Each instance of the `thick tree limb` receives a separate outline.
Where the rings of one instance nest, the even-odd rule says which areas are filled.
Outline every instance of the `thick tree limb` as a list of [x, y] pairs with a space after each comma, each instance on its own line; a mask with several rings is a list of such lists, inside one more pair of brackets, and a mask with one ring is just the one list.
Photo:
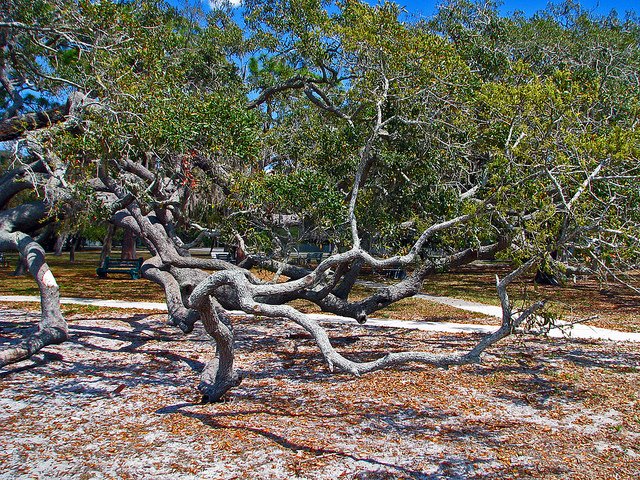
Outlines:
[[295, 76], [284, 81], [280, 84], [263, 89], [257, 98], [247, 103], [246, 108], [251, 109], [255, 108], [270, 100], [276, 94], [289, 90], [297, 90], [302, 89], [309, 85], [316, 83], [325, 83], [325, 81], [309, 77], [299, 76]]
[[26, 165], [22, 165], [7, 172], [0, 177], [0, 209], [4, 208], [15, 195], [27, 189], [35, 187], [33, 186], [39, 176], [47, 171], [47, 170], [41, 161], [37, 161]]
[[187, 309], [184, 304], [179, 283], [171, 273], [165, 270], [161, 270], [162, 264], [161, 258], [157, 256], [145, 261], [140, 269], [143, 277], [163, 287], [168, 311], [168, 316], [170, 323], [179, 328], [184, 332], [188, 333], [192, 331], [195, 324], [200, 317], [199, 313], [195, 310]]
[[45, 260], [45, 253], [41, 246], [26, 234], [19, 232], [10, 232], [6, 228], [0, 231], [0, 251], [11, 250], [18, 251], [26, 260], [29, 270], [39, 287], [41, 299], [41, 318], [37, 331], [16, 345], [0, 351], [0, 367], [26, 359], [47, 346], [62, 343], [68, 339], [68, 327], [60, 309], [59, 289], [56, 281]]
[[27, 132], [49, 127], [55, 124], [65, 121], [69, 113], [70, 105], [70, 101], [64, 105], [44, 111], [24, 114], [0, 121], [0, 141], [9, 141], [18, 139]]
[[497, 281], [497, 288], [503, 307], [503, 319], [501, 327], [494, 333], [485, 337], [472, 349], [466, 353], [436, 354], [425, 352], [404, 352], [390, 353], [377, 360], [363, 363], [351, 361], [340, 354], [334, 349], [326, 332], [310, 315], [304, 314], [289, 305], [270, 305], [258, 302], [254, 299], [264, 293], [265, 286], [252, 285], [238, 272], [219, 272], [214, 274], [195, 288], [188, 301], [193, 308], [202, 309], [210, 295], [215, 295], [216, 290], [223, 286], [231, 285], [238, 294], [241, 309], [247, 313], [275, 318], [286, 318], [300, 325], [312, 335], [331, 371], [336, 367], [351, 374], [358, 375], [388, 367], [412, 362], [423, 363], [439, 367], [480, 362], [482, 353], [490, 346], [513, 333], [516, 328], [536, 311], [543, 306], [544, 302], [535, 304], [523, 312], [514, 321], [506, 290], [507, 286], [516, 278], [532, 266], [536, 260], [532, 260], [507, 276], [501, 281]]
[[203, 394], [203, 402], [218, 402], [227, 391], [239, 385], [242, 379], [234, 367], [234, 357], [233, 332], [230, 320], [225, 311], [210, 298], [201, 309], [203, 324], [208, 334], [214, 339], [216, 350], [216, 357], [207, 364], [202, 374], [198, 388]]

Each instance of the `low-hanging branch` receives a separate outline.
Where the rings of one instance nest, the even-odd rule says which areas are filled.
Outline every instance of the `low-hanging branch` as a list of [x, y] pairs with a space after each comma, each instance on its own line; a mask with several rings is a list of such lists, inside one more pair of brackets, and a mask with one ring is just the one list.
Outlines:
[[312, 335], [331, 371], [336, 368], [355, 375], [359, 375], [392, 366], [415, 362], [441, 367], [479, 362], [483, 352], [488, 348], [504, 338], [514, 333], [517, 328], [544, 306], [544, 302], [537, 302], [522, 312], [516, 317], [512, 314], [511, 307], [506, 290], [510, 283], [532, 267], [538, 259], [532, 259], [501, 280], [497, 279], [496, 287], [500, 298], [503, 312], [501, 326], [497, 331], [485, 337], [469, 351], [464, 353], [436, 354], [425, 352], [395, 352], [373, 361], [360, 363], [350, 360], [338, 353], [334, 348], [325, 330], [310, 316], [288, 305], [270, 305], [254, 300], [273, 291], [269, 286], [251, 284], [238, 272], [219, 272], [212, 275], [198, 285], [189, 297], [188, 304], [193, 308], [197, 309], [206, 304], [211, 296], [215, 297], [217, 288], [230, 285], [238, 294], [240, 306], [245, 313], [275, 318], [286, 318], [301, 326]]

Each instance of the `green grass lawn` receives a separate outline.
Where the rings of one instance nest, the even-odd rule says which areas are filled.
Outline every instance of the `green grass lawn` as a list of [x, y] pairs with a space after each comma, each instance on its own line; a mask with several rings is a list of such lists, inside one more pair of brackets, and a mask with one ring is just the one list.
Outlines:
[[[530, 304], [534, 301], [541, 299], [548, 299], [547, 310], [567, 319], [583, 319], [597, 314], [598, 318], [586, 323], [593, 325], [635, 332], [640, 332], [640, 295], [625, 287], [615, 283], [604, 284], [593, 278], [581, 277], [561, 287], [535, 285], [532, 273], [515, 282], [509, 289], [509, 295], [512, 302], [516, 307]], [[495, 282], [496, 273], [501, 279], [511, 271], [508, 265], [496, 262], [484, 262], [467, 265], [453, 271], [441, 274], [427, 280], [422, 287], [426, 293], [453, 297], [488, 304], [499, 305], [499, 300], [496, 293]], [[637, 284], [640, 279], [640, 272], [630, 272], [630, 276]]]
[[[595, 314], [599, 317], [590, 323], [594, 325], [631, 331], [640, 331], [640, 299], [638, 295], [618, 286], [604, 286], [591, 279], [582, 279], [577, 283], [571, 283], [562, 288], [533, 285], [532, 278], [526, 278], [510, 287], [510, 296], [515, 306], [541, 298], [549, 298], [549, 310], [568, 318], [585, 318]], [[70, 263], [68, 253], [59, 257], [49, 254], [47, 260], [59, 284], [62, 296], [137, 301], [164, 301], [163, 291], [159, 286], [145, 279], [131, 280], [128, 275], [112, 274], [106, 279], [97, 278], [96, 271], [99, 260], [99, 250], [89, 250], [76, 253], [76, 262]], [[495, 275], [504, 276], [510, 271], [507, 265], [499, 263], [482, 263], [469, 265], [454, 271], [435, 276], [424, 282], [424, 291], [430, 294], [448, 296], [495, 305], [499, 304], [495, 290]], [[419, 299], [406, 299], [377, 312], [373, 316], [385, 318], [444, 321], [478, 321], [489, 323], [491, 319], [472, 313]], [[17, 255], [9, 253], [7, 258], [12, 266], [0, 269], [0, 295], [39, 295], [37, 285], [29, 275], [17, 277], [12, 275], [17, 259]], [[356, 285], [351, 298], [364, 298], [373, 290]], [[315, 305], [297, 300], [294, 305], [308, 312], [320, 311]], [[140, 251], [142, 258], [149, 258], [149, 252]], [[269, 278], [271, 274], [256, 272], [262, 277]]]
[[[99, 263], [100, 251], [91, 250], [76, 253], [76, 259], [74, 263], [69, 262], [69, 256], [67, 252], [58, 258], [51, 254], [47, 255], [47, 261], [60, 287], [61, 296], [66, 297], [92, 298], [139, 301], [164, 301], [163, 291], [159, 286], [145, 279], [131, 280], [128, 275], [120, 274], [109, 274], [108, 279], [99, 279], [95, 273]], [[12, 275], [17, 259], [17, 255], [6, 254], [10, 264], [10, 268], [0, 268], [0, 295], [39, 295], [38, 287], [30, 275], [16, 277]], [[150, 253], [143, 251], [138, 254], [144, 258], [150, 258]]]

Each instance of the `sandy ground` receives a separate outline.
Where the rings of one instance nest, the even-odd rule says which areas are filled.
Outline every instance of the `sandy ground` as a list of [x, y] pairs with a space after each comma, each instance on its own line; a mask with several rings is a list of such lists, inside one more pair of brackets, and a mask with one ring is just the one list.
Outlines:
[[[438, 321], [422, 320], [403, 320], [384, 318], [370, 318], [366, 321], [368, 326], [375, 327], [411, 329], [447, 333], [492, 333], [500, 327], [501, 308], [447, 297], [436, 297], [419, 294], [414, 297], [425, 299], [460, 309], [485, 315], [471, 323]], [[545, 333], [551, 337], [583, 339], [606, 340], [624, 342], [640, 342], [640, 333], [636, 333], [600, 328], [580, 323], [573, 324], [558, 319], [556, 327], [550, 329]], [[166, 303], [91, 299], [83, 298], [64, 298], [60, 298], [62, 304], [76, 304], [125, 309], [167, 311]], [[332, 322], [356, 324], [355, 320], [351, 318], [324, 314], [310, 314], [314, 320], [321, 323]], [[30, 302], [39, 303], [40, 298], [33, 296], [0, 296], [0, 306], [6, 302], [10, 305], [14, 302]], [[246, 315], [240, 311], [236, 311], [236, 315]]]
[[[222, 404], [200, 405], [197, 391], [198, 373], [212, 353], [211, 343], [199, 328], [186, 337], [164, 323], [164, 315], [135, 315], [115, 318], [70, 318], [72, 341], [46, 350], [31, 360], [0, 370], [0, 479], [63, 478], [222, 479], [241, 478], [268, 479], [380, 479], [553, 478], [634, 479], [640, 477], [640, 354], [637, 344], [555, 339], [521, 338], [510, 340], [490, 353], [483, 364], [445, 370], [410, 366], [358, 377], [328, 372], [311, 340], [298, 328], [282, 322], [259, 319], [236, 319], [238, 365], [246, 379]], [[479, 336], [330, 324], [331, 337], [340, 349], [362, 359], [408, 348], [442, 351], [468, 348]], [[16, 309], [0, 309], [0, 346], [8, 344], [34, 327], [38, 317]]]

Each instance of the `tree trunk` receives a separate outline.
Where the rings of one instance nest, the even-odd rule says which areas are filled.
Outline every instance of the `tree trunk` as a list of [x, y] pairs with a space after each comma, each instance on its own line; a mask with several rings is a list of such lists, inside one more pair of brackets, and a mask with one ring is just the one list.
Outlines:
[[70, 250], [70, 256], [69, 261], [72, 263], [76, 262], [75, 261], [75, 254], [76, 250], [78, 250], [80, 246], [82, 238], [79, 234], [77, 234], [72, 237], [71, 241]]
[[100, 265], [103, 265], [106, 257], [110, 255], [112, 250], [113, 238], [117, 227], [113, 224], [109, 224], [107, 232], [104, 238], [100, 258]]
[[198, 388], [203, 394], [202, 401], [208, 403], [218, 402], [227, 391], [239, 385], [242, 379], [234, 369], [234, 352], [232, 327], [229, 319], [224, 310], [211, 304], [211, 302], [205, 302], [206, 306], [200, 310], [201, 316], [205, 330], [215, 339], [216, 357], [206, 365], [201, 377], [201, 381]]
[[137, 259], [136, 244], [136, 235], [129, 229], [124, 229], [124, 235], [122, 245], [121, 259]]
[[54, 250], [54, 255], [57, 256], [61, 256], [65, 245], [68, 238], [68, 234], [66, 233], [61, 233], [57, 238], [55, 243]]
[[28, 270], [27, 264], [25, 258], [21, 255], [20, 254], [15, 269], [11, 276], [25, 276]]
[[243, 238], [238, 234], [236, 234], [235, 237], [237, 244], [235, 248], [234, 260], [236, 264], [239, 264], [247, 258], [246, 249], [245, 243]]
[[19, 138], [26, 132], [48, 127], [56, 123], [63, 122], [69, 112], [70, 104], [68, 101], [65, 105], [53, 108], [46, 111], [29, 113], [0, 121], [0, 141], [6, 141], [15, 140]]
[[192, 331], [195, 323], [200, 317], [199, 313], [193, 309], [189, 309], [185, 307], [179, 283], [170, 272], [161, 269], [162, 261], [160, 257], [156, 256], [145, 261], [142, 266], [141, 271], [143, 277], [163, 287], [168, 311], [168, 318], [170, 323], [180, 328], [183, 332], [188, 333]]
[[0, 233], [0, 250], [17, 250], [27, 263], [29, 271], [37, 282], [40, 291], [41, 303], [41, 319], [37, 331], [16, 345], [0, 351], [0, 367], [23, 360], [30, 357], [44, 347], [64, 342], [68, 337], [68, 328], [60, 308], [59, 288], [53, 275], [45, 261], [45, 253], [43, 248], [28, 235], [18, 232], [9, 233], [5, 231]]

